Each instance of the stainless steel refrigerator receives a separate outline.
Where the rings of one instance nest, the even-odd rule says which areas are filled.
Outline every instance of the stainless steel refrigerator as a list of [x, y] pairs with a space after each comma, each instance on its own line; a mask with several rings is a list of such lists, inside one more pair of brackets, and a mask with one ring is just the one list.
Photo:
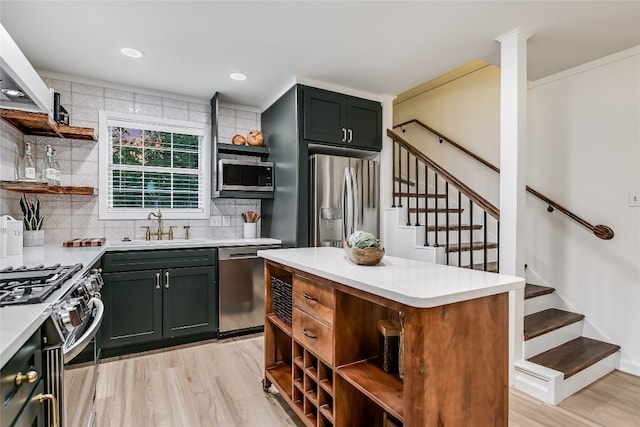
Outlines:
[[310, 231], [309, 242], [310, 246], [329, 246], [342, 247], [344, 241], [356, 230], [368, 231], [379, 238], [379, 166], [377, 160], [370, 160], [358, 158], [319, 154], [310, 155], [309, 171], [310, 175], [309, 199], [310, 207], [309, 227]]

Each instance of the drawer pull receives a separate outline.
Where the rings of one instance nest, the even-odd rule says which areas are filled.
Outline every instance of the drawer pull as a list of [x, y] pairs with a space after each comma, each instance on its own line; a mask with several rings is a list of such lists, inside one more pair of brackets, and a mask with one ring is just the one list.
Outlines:
[[16, 376], [14, 381], [16, 386], [20, 386], [23, 382], [29, 383], [33, 383], [37, 381], [39, 377], [38, 373], [34, 370], [30, 370], [24, 374], [22, 372], [18, 372]]
[[170, 277], [169, 277], [170, 275], [168, 271], [166, 273], [165, 271], [166, 281], [165, 288], [167, 288], [167, 290], [170, 286]]
[[310, 295], [305, 292], [303, 294], [304, 298], [305, 298], [312, 301], [317, 302], [319, 301], [318, 298], [314, 297]]
[[160, 289], [160, 273], [158, 272], [156, 272], [156, 289]]
[[317, 336], [315, 335], [313, 335], [306, 330], [308, 329], [303, 329], [303, 334], [307, 337], [313, 339], [317, 339]]

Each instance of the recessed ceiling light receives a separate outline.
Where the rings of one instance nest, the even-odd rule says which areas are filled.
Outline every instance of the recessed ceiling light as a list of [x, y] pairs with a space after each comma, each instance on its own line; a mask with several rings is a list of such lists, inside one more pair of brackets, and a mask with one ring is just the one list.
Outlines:
[[25, 93], [17, 89], [3, 88], [4, 89], [0, 89], [0, 91], [4, 94], [9, 97], [16, 98], [20, 98], [25, 97]]
[[120, 52], [126, 56], [133, 58], [141, 58], [144, 54], [140, 50], [133, 48], [123, 48]]
[[242, 81], [247, 79], [247, 77], [245, 74], [235, 72], [237, 73], [232, 73], [230, 74], [230, 78], [237, 81]]

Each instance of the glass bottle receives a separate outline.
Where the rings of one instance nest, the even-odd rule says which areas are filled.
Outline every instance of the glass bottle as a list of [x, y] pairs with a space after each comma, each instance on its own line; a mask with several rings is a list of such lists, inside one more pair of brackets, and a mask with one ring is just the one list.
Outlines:
[[51, 159], [52, 161], [52, 166], [55, 171], [54, 185], [59, 186], [60, 186], [60, 166], [57, 157], [56, 153], [56, 149], [52, 147], [52, 155]]
[[55, 185], [55, 170], [52, 163], [52, 149], [51, 145], [46, 145], [46, 157], [43, 158], [41, 171], [42, 177], [42, 181], [47, 183], [49, 185]]
[[19, 169], [19, 180], [28, 181], [36, 181], [36, 172], [35, 163], [32, 156], [32, 151], [30, 143], [25, 143], [25, 152], [20, 164]]

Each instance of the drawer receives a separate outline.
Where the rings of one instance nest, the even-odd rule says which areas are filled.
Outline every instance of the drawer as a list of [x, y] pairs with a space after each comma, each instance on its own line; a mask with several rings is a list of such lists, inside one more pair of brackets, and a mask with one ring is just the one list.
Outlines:
[[333, 325], [333, 313], [335, 305], [335, 297], [334, 290], [328, 287], [314, 283], [300, 276], [294, 276], [293, 283], [293, 301], [294, 305], [317, 319], [329, 325]]
[[333, 329], [313, 318], [297, 308], [293, 308], [293, 334], [294, 338], [310, 351], [314, 353], [327, 364], [333, 365]]
[[[30, 395], [41, 382], [39, 380], [43, 374], [41, 358], [41, 334], [39, 329], [29, 339], [5, 365], [0, 371], [1, 380], [0, 385], [1, 396], [0, 421], [0, 425], [5, 426], [13, 425], [12, 423], [27, 402]], [[23, 375], [34, 370], [37, 374], [37, 378], [31, 382], [25, 379], [16, 384], [16, 378], [19, 374]]]

